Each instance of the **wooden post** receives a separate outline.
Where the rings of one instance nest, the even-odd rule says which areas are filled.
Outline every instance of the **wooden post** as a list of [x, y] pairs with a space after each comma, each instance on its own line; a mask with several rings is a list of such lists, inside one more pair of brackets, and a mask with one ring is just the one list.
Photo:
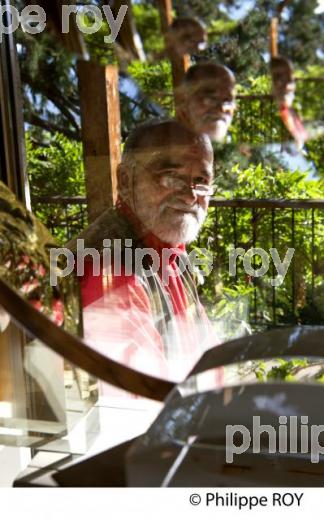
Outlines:
[[120, 146], [121, 139], [120, 132], [120, 112], [118, 82], [118, 67], [114, 65], [104, 67], [90, 62], [80, 61], [78, 65], [78, 70], [80, 97], [82, 125], [82, 137], [84, 149], [85, 172], [89, 220], [93, 221], [106, 209], [115, 205], [117, 194], [117, 167], [120, 162], [121, 155]]
[[175, 100], [177, 99], [176, 89], [180, 86], [184, 79], [185, 75], [187, 71], [190, 66], [190, 55], [185, 55], [181, 56], [181, 57], [174, 52], [170, 51], [170, 56], [172, 67], [173, 86], [174, 90]]
[[172, 0], [159, 0], [157, 1], [160, 14], [161, 25], [162, 31], [165, 34], [172, 23], [173, 19], [172, 10]]
[[128, 7], [127, 12], [117, 37], [117, 42], [128, 52], [136, 59], [143, 61], [146, 59], [145, 54], [140, 36], [137, 30], [135, 21], [134, 19], [131, 0], [115, 0], [113, 3], [112, 10], [114, 17], [117, 18], [119, 11], [120, 7], [127, 5]]
[[274, 57], [278, 56], [278, 19], [279, 18], [275, 17], [271, 19], [270, 32], [270, 57]]
[[[173, 86], [174, 90], [175, 98], [175, 102], [177, 105], [177, 99], [176, 90], [182, 82], [187, 71], [190, 65], [190, 55], [179, 56], [172, 50], [168, 50], [168, 52], [172, 67]], [[172, 23], [173, 19], [172, 8], [172, 0], [158, 0], [158, 6], [160, 14], [161, 26], [163, 34], [166, 35], [169, 27]]]
[[[31, 209], [25, 154], [25, 143], [23, 113], [23, 108], [21, 82], [16, 43], [14, 34], [2, 35], [2, 41], [0, 44], [0, 179], [10, 188], [20, 201], [24, 203], [28, 209]], [[9, 0], [6, 0], [0, 3], [9, 8], [11, 4]]]

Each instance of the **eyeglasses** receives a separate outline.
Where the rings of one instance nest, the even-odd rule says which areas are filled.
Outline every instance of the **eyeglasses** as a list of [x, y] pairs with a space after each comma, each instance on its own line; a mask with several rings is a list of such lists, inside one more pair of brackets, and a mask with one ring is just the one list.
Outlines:
[[183, 179], [171, 174], [164, 174], [159, 177], [159, 185], [165, 188], [174, 190], [178, 191], [182, 191], [189, 188], [195, 192], [199, 196], [208, 196], [213, 195], [214, 191], [214, 187], [210, 185], [206, 184], [199, 184], [193, 183], [189, 184]]
[[224, 110], [235, 110], [236, 102], [233, 100], [224, 99], [215, 95], [207, 95], [203, 97], [201, 95], [201, 100], [204, 104], [207, 107], [212, 108], [217, 107], [217, 108], [221, 107], [223, 111]]

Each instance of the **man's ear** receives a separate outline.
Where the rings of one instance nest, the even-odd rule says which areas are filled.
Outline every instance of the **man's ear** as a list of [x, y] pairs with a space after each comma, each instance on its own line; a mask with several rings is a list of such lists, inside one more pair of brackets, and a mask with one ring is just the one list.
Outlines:
[[123, 199], [126, 201], [129, 199], [131, 187], [131, 173], [126, 165], [122, 163], [118, 165], [117, 172], [117, 187], [118, 193], [121, 197]]

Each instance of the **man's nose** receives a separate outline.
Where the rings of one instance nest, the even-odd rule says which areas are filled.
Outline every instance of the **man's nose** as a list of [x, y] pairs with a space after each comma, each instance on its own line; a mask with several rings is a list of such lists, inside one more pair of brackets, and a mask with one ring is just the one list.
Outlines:
[[185, 186], [182, 190], [178, 192], [177, 197], [183, 202], [188, 205], [193, 205], [197, 200], [197, 195], [194, 189], [195, 188], [190, 187], [190, 185]]
[[233, 102], [225, 101], [223, 101], [221, 105], [222, 111], [225, 113], [230, 113], [234, 110], [234, 106], [235, 106]]

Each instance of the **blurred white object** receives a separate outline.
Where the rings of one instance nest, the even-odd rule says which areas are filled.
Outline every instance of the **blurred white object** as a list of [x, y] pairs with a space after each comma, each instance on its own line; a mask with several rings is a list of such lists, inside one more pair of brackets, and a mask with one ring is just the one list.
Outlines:
[[9, 315], [5, 312], [3, 308], [0, 305], [0, 333], [4, 332], [8, 325], [9, 325], [10, 319]]

